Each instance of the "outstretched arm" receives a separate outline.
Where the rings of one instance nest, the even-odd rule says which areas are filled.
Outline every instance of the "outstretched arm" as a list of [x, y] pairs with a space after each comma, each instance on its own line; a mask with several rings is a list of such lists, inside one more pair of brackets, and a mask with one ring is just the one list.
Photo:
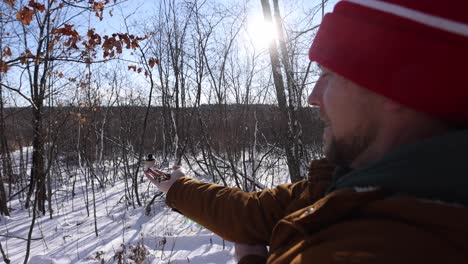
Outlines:
[[182, 177], [175, 182], [167, 194], [167, 204], [171, 207], [178, 210], [186, 216], [214, 232], [227, 240], [240, 243], [257, 244], [268, 244], [273, 228], [280, 219], [285, 216], [286, 210], [293, 200], [298, 199], [308, 186], [307, 182], [303, 181], [292, 184], [282, 184], [273, 189], [250, 193], [241, 190], [237, 188], [225, 187], [219, 185], [207, 183], [186, 177]]

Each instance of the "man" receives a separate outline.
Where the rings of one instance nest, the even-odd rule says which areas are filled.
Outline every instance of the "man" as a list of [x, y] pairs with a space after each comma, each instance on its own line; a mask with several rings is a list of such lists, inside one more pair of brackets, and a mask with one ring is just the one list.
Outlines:
[[[228, 240], [236, 242], [236, 253], [243, 263], [468, 263], [468, 226], [468, 130], [462, 129], [468, 125], [468, 50], [468, 2], [461, 0], [446, 2], [431, 0], [343, 0], [336, 5], [333, 12], [325, 16], [309, 53], [310, 59], [319, 63], [323, 71], [309, 99], [310, 104], [318, 106], [326, 126], [323, 134], [325, 159], [311, 162], [308, 181], [281, 185], [274, 189], [255, 193], [246, 193], [239, 190], [201, 182], [185, 177], [181, 169], [177, 167], [169, 181], [159, 182], [152, 177], [160, 174], [149, 170], [145, 174], [167, 194], [167, 204]], [[268, 254], [264, 245], [270, 246]]]

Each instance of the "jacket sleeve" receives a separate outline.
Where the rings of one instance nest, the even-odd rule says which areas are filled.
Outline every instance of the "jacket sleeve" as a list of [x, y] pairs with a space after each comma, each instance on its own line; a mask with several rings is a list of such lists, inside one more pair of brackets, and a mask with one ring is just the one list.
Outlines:
[[302, 193], [308, 188], [308, 181], [302, 181], [292, 184], [282, 184], [273, 189], [250, 193], [241, 190], [237, 188], [225, 187], [219, 185], [207, 183], [186, 177], [182, 177], [174, 183], [167, 194], [166, 201], [168, 205], [227, 240], [240, 243], [263, 244], [268, 244], [273, 228], [280, 219], [285, 216], [287, 208], [293, 200], [300, 198]]

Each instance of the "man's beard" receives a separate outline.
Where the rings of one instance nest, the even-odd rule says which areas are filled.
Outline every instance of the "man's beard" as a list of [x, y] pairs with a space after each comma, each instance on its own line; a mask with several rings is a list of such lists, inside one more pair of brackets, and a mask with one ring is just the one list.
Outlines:
[[375, 139], [376, 131], [373, 129], [369, 129], [365, 135], [353, 135], [349, 138], [343, 138], [339, 139], [332, 135], [328, 144], [324, 145], [324, 153], [328, 160], [332, 163], [338, 166], [347, 168], [351, 167], [353, 161], [366, 150], [367, 150], [371, 143]]

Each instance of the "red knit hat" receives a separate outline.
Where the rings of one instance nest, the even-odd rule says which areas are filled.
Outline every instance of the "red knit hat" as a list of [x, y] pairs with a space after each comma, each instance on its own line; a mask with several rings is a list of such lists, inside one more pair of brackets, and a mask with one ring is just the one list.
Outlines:
[[437, 0], [343, 0], [336, 5], [333, 12], [325, 16], [309, 52], [310, 59], [346, 78], [364, 87], [414, 109], [447, 121], [462, 123], [468, 123], [468, 0], [441, 1]]

